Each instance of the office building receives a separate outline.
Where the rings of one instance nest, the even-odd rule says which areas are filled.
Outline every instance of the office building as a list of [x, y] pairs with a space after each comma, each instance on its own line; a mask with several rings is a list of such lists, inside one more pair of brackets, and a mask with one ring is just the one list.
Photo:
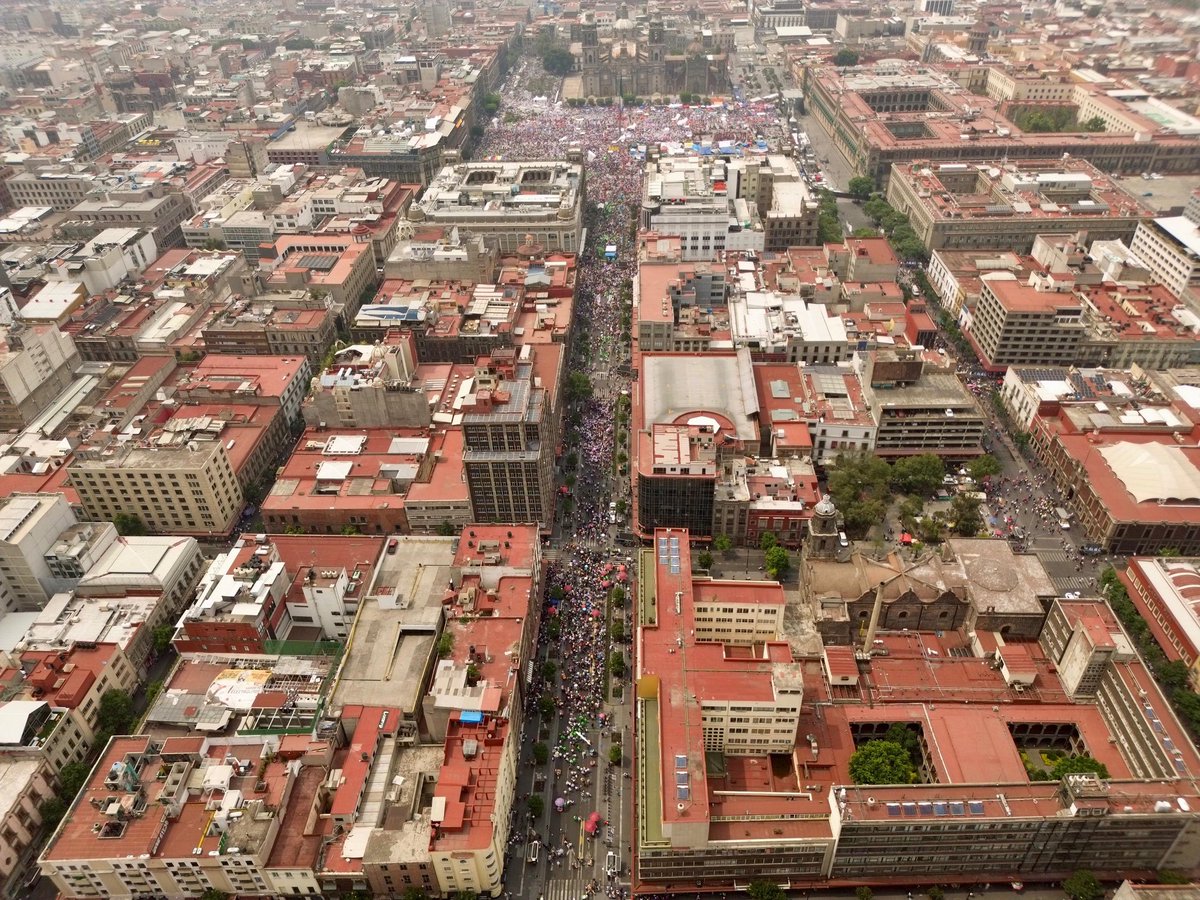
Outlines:
[[556, 393], [559, 372], [552, 381], [536, 378], [536, 351], [527, 346], [519, 357], [509, 352], [506, 360], [496, 356], [478, 365], [468, 391], [462, 397], [463, 464], [475, 519], [480, 522], [533, 523], [548, 527], [554, 518], [553, 460], [558, 432]]
[[80, 356], [71, 338], [52, 326], [29, 326], [13, 323], [0, 336], [0, 431], [18, 431], [33, 422], [71, 382], [80, 363]]
[[585, 185], [583, 165], [563, 160], [514, 162], [471, 162], [445, 167], [436, 175], [420, 198], [409, 208], [408, 217], [411, 222], [457, 228], [483, 238], [503, 254], [509, 254], [526, 245], [533, 245], [547, 252], [580, 250]]
[[983, 454], [983, 442], [988, 426], [978, 400], [962, 383], [951, 368], [945, 368], [945, 360], [936, 354], [913, 350], [900, 351], [876, 350], [856, 357], [856, 368], [860, 377], [863, 398], [877, 424], [874, 453], [888, 460], [933, 452], [947, 461], [967, 460]]
[[1130, 243], [1130, 250], [1150, 271], [1155, 279], [1169, 290], [1174, 297], [1178, 297], [1190, 288], [1194, 289], [1200, 286], [1200, 213], [1192, 217], [1182, 216], [1150, 219], [1139, 223]]
[[985, 369], [1001, 373], [1009, 365], [1040, 366], [1070, 365], [1078, 360], [1080, 346], [1086, 335], [1083, 304], [1072, 292], [1052, 289], [1056, 286], [1031, 278], [1032, 284], [1018, 282], [1014, 279], [997, 276], [982, 280], [979, 299], [966, 334]]
[[1141, 219], [1151, 212], [1108, 175], [1082, 159], [1060, 159], [994, 163], [939, 163], [924, 159], [893, 167], [887, 189], [887, 202], [907, 217], [917, 236], [928, 250], [955, 249], [988, 249], [1029, 253], [1038, 233], [1086, 232], [1090, 240], [1121, 240], [1129, 243]]

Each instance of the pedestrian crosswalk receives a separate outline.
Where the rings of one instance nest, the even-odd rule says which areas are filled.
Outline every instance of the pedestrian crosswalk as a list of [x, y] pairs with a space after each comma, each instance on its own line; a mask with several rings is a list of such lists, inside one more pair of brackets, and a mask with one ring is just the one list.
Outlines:
[[544, 894], [545, 900], [583, 900], [584, 896], [583, 890], [585, 882], [583, 871], [569, 871], [569, 877], [550, 878], [547, 882]]

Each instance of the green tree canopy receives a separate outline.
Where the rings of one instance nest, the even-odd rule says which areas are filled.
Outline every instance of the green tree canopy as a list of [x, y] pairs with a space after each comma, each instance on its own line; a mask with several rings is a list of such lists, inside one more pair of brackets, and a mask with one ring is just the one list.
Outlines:
[[714, 562], [714, 558], [712, 553], [706, 550], [700, 552], [697, 556], [697, 564], [700, 569], [704, 570], [708, 570], [712, 568]]
[[787, 896], [784, 890], [780, 888], [777, 884], [764, 880], [757, 880], [750, 882], [746, 890], [750, 900], [787, 900]]
[[135, 713], [132, 699], [126, 691], [114, 688], [107, 691], [101, 697], [97, 711], [97, 729], [110, 735], [123, 734], [127, 733], [134, 723]]
[[787, 550], [781, 546], [775, 546], [766, 551], [764, 558], [765, 567], [769, 577], [779, 581], [790, 569], [790, 560]]
[[1089, 870], [1079, 869], [1061, 883], [1062, 888], [1071, 900], [1099, 900], [1104, 894], [1103, 887], [1093, 873]]
[[312, 39], [305, 37], [294, 37], [287, 40], [283, 43], [283, 47], [287, 50], [292, 51], [315, 48], [315, 43]]
[[530, 815], [534, 818], [539, 818], [542, 814], [544, 810], [544, 800], [539, 794], [533, 794], [528, 799], [528, 807]]
[[849, 761], [850, 775], [855, 784], [910, 784], [915, 780], [916, 770], [907, 749], [899, 744], [886, 740], [874, 740], [865, 744], [853, 753]]
[[593, 385], [587, 375], [581, 372], [575, 371], [568, 376], [566, 388], [567, 403], [572, 403], [589, 399], [594, 393]]
[[759, 545], [761, 550], [765, 552], [777, 546], [778, 540], [775, 534], [771, 532], [764, 532], [760, 537]]
[[618, 765], [622, 762], [623, 756], [623, 752], [620, 745], [615, 743], [610, 746], [608, 757], [611, 764]]
[[848, 49], [842, 49], [837, 52], [833, 59], [833, 65], [840, 67], [848, 67], [857, 65], [859, 58], [858, 53]]
[[562, 47], [552, 47], [542, 54], [542, 67], [550, 74], [561, 77], [569, 74], [574, 70], [575, 60], [571, 53]]
[[86, 782], [91, 769], [86, 763], [75, 761], [66, 764], [60, 771], [58, 777], [60, 789], [59, 794], [69, 802], [77, 795]]
[[532, 750], [534, 760], [537, 765], [543, 765], [549, 760], [549, 751], [547, 745], [542, 742], [538, 742], [533, 745]]
[[898, 492], [927, 496], [933, 494], [941, 485], [946, 472], [942, 459], [935, 454], [929, 453], [898, 459], [891, 467], [891, 484]]
[[988, 453], [969, 462], [966, 467], [971, 478], [978, 481], [1001, 473], [1002, 467], [996, 458]]
[[1099, 116], [1095, 116], [1082, 123], [1081, 127], [1082, 131], [1092, 133], [1100, 133], [1106, 131], [1105, 121]]
[[983, 519], [981, 513], [981, 503], [979, 499], [965, 494], [957, 494], [951, 502], [950, 514], [954, 524], [954, 531], [961, 536], [976, 536], [983, 527]]
[[114, 516], [113, 523], [118, 532], [121, 536], [143, 536], [149, 533], [141, 518], [135, 514], [119, 513]]
[[1087, 755], [1073, 755], [1061, 758], [1053, 766], [1050, 773], [1053, 779], [1060, 779], [1067, 775], [1085, 773], [1093, 773], [1104, 779], [1109, 778], [1109, 772], [1104, 764]]
[[712, 546], [715, 551], [720, 552], [727, 552], [732, 549], [732, 541], [727, 534], [721, 533], [714, 537]]
[[848, 192], [852, 198], [862, 200], [867, 200], [875, 190], [875, 183], [872, 178], [865, 176], [855, 176], [849, 180], [847, 187]]

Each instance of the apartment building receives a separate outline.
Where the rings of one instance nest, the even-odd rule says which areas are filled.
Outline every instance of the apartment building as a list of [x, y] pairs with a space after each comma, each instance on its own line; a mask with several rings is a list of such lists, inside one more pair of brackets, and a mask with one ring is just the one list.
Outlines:
[[520, 358], [511, 354], [490, 358], [488, 366], [478, 365], [470, 389], [462, 397], [463, 464], [475, 519], [481, 522], [537, 523], [548, 527], [554, 516], [553, 455], [557, 444], [558, 426], [555, 396], [559, 373], [555, 372], [551, 381], [539, 377], [536, 354], [523, 352]]
[[236, 300], [203, 327], [201, 333], [207, 351], [229, 355], [305, 356], [314, 370], [318, 367], [326, 352], [335, 340], [337, 316], [330, 299], [315, 298], [302, 289], [286, 292], [271, 292], [249, 299]]
[[26, 873], [27, 860], [42, 832], [43, 821], [41, 809], [43, 803], [55, 796], [52, 773], [43, 759], [12, 757], [0, 754], [0, 782], [6, 786], [0, 801], [0, 888], [7, 896], [15, 896], [21, 891], [20, 880]]
[[352, 321], [361, 304], [378, 283], [372, 248], [369, 242], [361, 242], [352, 237], [301, 235], [283, 235], [275, 240], [272, 250], [262, 250], [259, 262], [259, 275], [265, 290], [278, 292], [305, 291], [315, 297], [327, 297], [344, 321]]
[[336, 536], [316, 542], [300, 536], [277, 535], [269, 539], [262, 535], [252, 541], [245, 537], [212, 561], [196, 589], [195, 596], [176, 624], [173, 645], [183, 655], [267, 653], [266, 642], [292, 640], [345, 640], [359, 604], [373, 580], [376, 562], [384, 547], [381, 538]]
[[80, 357], [72, 338], [52, 326], [29, 326], [13, 323], [0, 336], [0, 431], [18, 431], [33, 422], [71, 382], [80, 364]]
[[[698, 579], [692, 577], [689, 532], [658, 528], [650, 548], [639, 552], [636, 606], [641, 651], [636, 658], [637, 708], [635, 712], [635, 847], [637, 881], [647, 886], [675, 882], [708, 885], [765, 877], [786, 881], [800, 876], [833, 849], [833, 835], [818, 822], [807, 833], [825, 831], [827, 841], [797, 840], [779, 830], [771, 812], [783, 797], [740, 798], [741, 779], [752, 762], [774, 752], [792, 753], [797, 743], [804, 692], [802, 672], [782, 639], [784, 596], [779, 584]], [[704, 765], [709, 755], [723, 759], [720, 771]], [[807, 811], [803, 804], [792, 808], [800, 816]], [[759, 815], [747, 814], [747, 807], [756, 807]]]
[[70, 209], [69, 216], [61, 225], [63, 233], [75, 238], [90, 239], [108, 228], [135, 228], [151, 233], [156, 246], [162, 250], [182, 245], [182, 222], [193, 213], [193, 204], [187, 194], [161, 182], [134, 183], [122, 188], [88, 196]]
[[126, 446], [82, 451], [76, 454], [70, 465], [70, 478], [85, 513], [93, 519], [112, 520], [119, 515], [135, 515], [153, 532], [210, 536], [228, 533], [239, 517], [243, 506], [243, 492], [224, 445], [218, 440], [192, 441], [188, 446], [162, 449]]
[[51, 594], [70, 583], [60, 580], [50, 567], [46, 558], [62, 534], [76, 524], [77, 518], [63, 494], [13, 494], [0, 501], [0, 607], [4, 612], [37, 610], [44, 607]]
[[409, 210], [408, 217], [411, 222], [453, 227], [480, 236], [503, 253], [511, 253], [527, 243], [530, 235], [533, 244], [548, 252], [560, 251], [579, 252], [583, 225], [582, 214], [585, 197], [584, 170], [579, 163], [560, 160], [515, 162], [473, 162], [444, 167], [432, 180], [422, 196]]
[[95, 175], [46, 169], [39, 172], [19, 172], [5, 181], [14, 207], [49, 207], [58, 213], [71, 209], [101, 184]]
[[312, 426], [323, 424], [332, 428], [422, 427], [432, 422], [429, 398], [412, 386], [417, 379], [416, 339], [412, 332], [391, 331], [383, 343], [350, 345], [337, 351], [328, 369], [318, 373], [304, 402], [303, 412], [306, 423]]
[[1156, 280], [1167, 288], [1173, 296], [1180, 297], [1187, 289], [1200, 287], [1200, 215], [1148, 219], [1139, 223], [1130, 243], [1130, 250], [1144, 263]]
[[1070, 365], [1076, 362], [1080, 354], [1080, 346], [1086, 336], [1083, 304], [1072, 292], [1050, 289], [1034, 276], [1028, 284], [999, 276], [982, 280], [979, 299], [966, 334], [986, 370], [1001, 373], [1010, 365], [1043, 366]]
[[948, 461], [966, 460], [983, 454], [983, 439], [989, 429], [977, 398], [967, 390], [952, 369], [941, 368], [945, 361], [920, 351], [891, 351], [877, 350], [860, 355], [856, 360], [864, 400], [876, 422], [875, 453], [888, 460], [916, 454], [933, 453]]
[[319, 894], [314, 865], [318, 840], [306, 839], [306, 821], [332, 760], [332, 744], [318, 740], [297, 758], [265, 757], [265, 738], [168, 738], [162, 741], [140, 736], [112, 738], [85, 786], [39, 858], [40, 868], [65, 895], [72, 898], [140, 895], [193, 896], [208, 890], [244, 894]]
[[310, 382], [312, 370], [306, 357], [295, 355], [269, 357], [210, 353], [186, 371], [176, 384], [177, 397], [185, 403], [246, 404], [278, 407], [285, 422], [294, 422], [300, 415], [301, 404]]

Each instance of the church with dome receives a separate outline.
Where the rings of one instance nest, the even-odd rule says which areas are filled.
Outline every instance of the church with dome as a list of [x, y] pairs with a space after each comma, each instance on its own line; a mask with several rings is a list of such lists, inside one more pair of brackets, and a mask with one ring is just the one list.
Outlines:
[[612, 97], [625, 95], [648, 97], [667, 93], [665, 32], [662, 19], [655, 15], [644, 28], [639, 28], [628, 16], [627, 10], [621, 6], [611, 30], [611, 37], [602, 37], [594, 13], [584, 13], [579, 26], [581, 53], [579, 60], [582, 97]]

